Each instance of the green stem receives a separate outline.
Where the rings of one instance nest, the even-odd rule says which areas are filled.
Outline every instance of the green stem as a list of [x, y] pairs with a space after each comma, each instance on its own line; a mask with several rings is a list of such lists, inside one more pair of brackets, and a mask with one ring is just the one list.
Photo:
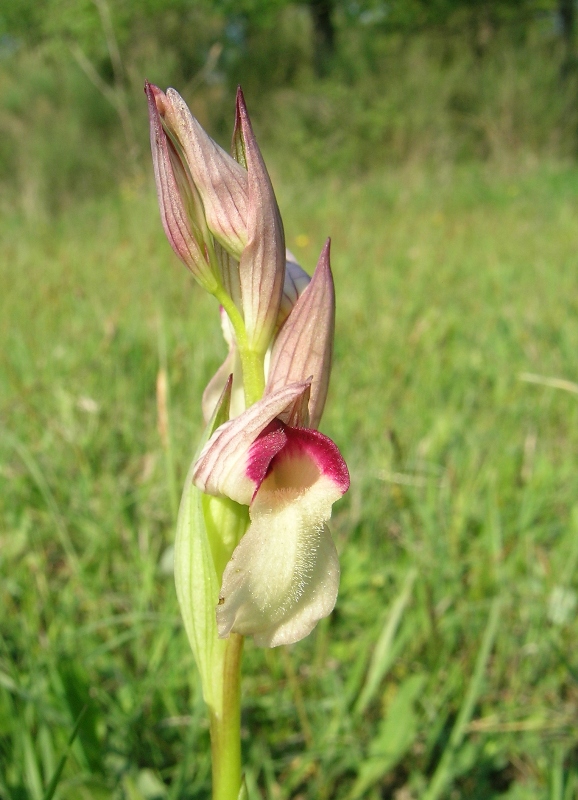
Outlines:
[[247, 407], [258, 401], [263, 395], [265, 387], [264, 366], [264, 354], [251, 348], [247, 335], [243, 318], [230, 296], [220, 287], [213, 293], [225, 310], [233, 326], [242, 366], [245, 401]]
[[[242, 783], [240, 736], [240, 671], [244, 637], [234, 633], [228, 639], [222, 664], [222, 696], [219, 710], [211, 709], [210, 728], [212, 756], [213, 800], [238, 800]], [[253, 405], [263, 396], [265, 386], [264, 363], [265, 354], [252, 349], [248, 339], [243, 317], [228, 294], [219, 286], [214, 293], [226, 312], [233, 326], [242, 366], [243, 380], [246, 407]]]
[[242, 365], [246, 408], [252, 405], [262, 398], [265, 389], [264, 368], [264, 358], [250, 349], [246, 349], [239, 348]]
[[212, 756], [213, 800], [238, 800], [242, 780], [241, 765], [240, 734], [240, 669], [244, 638], [238, 634], [232, 633], [228, 641], [223, 662], [223, 684], [221, 710], [217, 712], [211, 709], [210, 727]]

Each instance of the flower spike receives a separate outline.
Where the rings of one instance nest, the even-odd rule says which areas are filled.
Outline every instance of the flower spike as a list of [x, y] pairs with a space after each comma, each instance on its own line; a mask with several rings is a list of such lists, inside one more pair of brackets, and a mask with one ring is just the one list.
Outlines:
[[315, 273], [310, 283], [300, 296], [278, 336], [272, 352], [266, 391], [271, 394], [288, 382], [304, 380], [312, 376], [311, 397], [309, 405], [310, 427], [317, 428], [321, 418], [327, 395], [331, 366], [335, 316], [335, 302], [334, 287], [330, 264], [330, 240], [328, 239], [321, 253]]
[[229, 353], [203, 392], [202, 409], [206, 426], [188, 474], [179, 510], [174, 552], [175, 584], [185, 628], [200, 673], [203, 696], [210, 708], [214, 798], [237, 798], [243, 794], [240, 743], [240, 666], [244, 636], [252, 636], [257, 645], [269, 647], [300, 641], [334, 609], [340, 576], [338, 555], [328, 527], [333, 505], [349, 489], [350, 475], [336, 443], [317, 430], [327, 395], [335, 320], [335, 300], [327, 240], [312, 279], [285, 248], [284, 229], [269, 173], [257, 144], [241, 90], [237, 91], [235, 125], [230, 156], [207, 135], [174, 88], [165, 92], [146, 82], [154, 170], [163, 227], [175, 252], [220, 305], [221, 325]]

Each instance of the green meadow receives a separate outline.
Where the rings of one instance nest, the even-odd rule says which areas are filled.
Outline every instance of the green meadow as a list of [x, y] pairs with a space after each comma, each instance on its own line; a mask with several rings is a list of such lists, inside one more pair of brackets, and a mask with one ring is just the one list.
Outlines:
[[[343, 575], [337, 608], [308, 639], [288, 648], [261, 650], [247, 642], [243, 668], [243, 746], [249, 800], [444, 800], [575, 800], [578, 796], [578, 385], [578, 167], [560, 160], [509, 161], [507, 166], [382, 167], [361, 178], [326, 176], [307, 180], [273, 155], [270, 163], [291, 250], [310, 273], [326, 236], [331, 235], [338, 308], [332, 385], [322, 429], [338, 443], [351, 469], [351, 490], [335, 508], [332, 526]], [[214, 301], [205, 296], [173, 254], [163, 234], [149, 178], [124, 184], [117, 195], [79, 202], [55, 216], [5, 211], [0, 256], [0, 797], [4, 800], [44, 800], [55, 789], [58, 800], [205, 800], [210, 794], [210, 754], [207, 721], [193, 659], [180, 621], [170, 566], [179, 492], [201, 431], [200, 393], [226, 353]]]

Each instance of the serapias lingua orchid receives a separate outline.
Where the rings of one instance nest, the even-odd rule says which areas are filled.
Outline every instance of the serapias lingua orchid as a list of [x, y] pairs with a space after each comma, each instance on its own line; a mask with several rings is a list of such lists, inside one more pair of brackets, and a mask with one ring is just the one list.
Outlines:
[[327, 524], [334, 504], [349, 488], [349, 471], [336, 445], [317, 430], [326, 400], [333, 348], [335, 301], [327, 241], [311, 280], [285, 248], [284, 231], [273, 187], [250, 123], [242, 92], [238, 90], [231, 156], [208, 136], [175, 89], [162, 90], [146, 82], [154, 172], [162, 222], [171, 247], [201, 285], [216, 298], [221, 308], [221, 325], [230, 351], [203, 393], [204, 444], [189, 471], [180, 506], [175, 545], [175, 582], [186, 631], [200, 672], [203, 695], [210, 708], [214, 800], [237, 800], [241, 785], [239, 670], [244, 636], [252, 636], [258, 645], [273, 646], [300, 641], [335, 605], [339, 581], [339, 561]]

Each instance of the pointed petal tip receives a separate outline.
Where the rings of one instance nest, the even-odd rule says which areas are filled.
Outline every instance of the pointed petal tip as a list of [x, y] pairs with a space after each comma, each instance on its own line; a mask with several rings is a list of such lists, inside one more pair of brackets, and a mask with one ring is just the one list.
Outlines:
[[240, 85], [238, 85], [236, 95], [235, 120], [233, 137], [240, 137], [244, 150], [246, 144], [245, 139], [247, 130], [251, 132], [251, 126], [243, 92]]
[[229, 419], [230, 413], [230, 408], [232, 396], [233, 378], [233, 373], [230, 373], [226, 381], [223, 389], [215, 407], [214, 414], [217, 414], [222, 408], [225, 412], [225, 417]]
[[207, 424], [216, 428], [230, 417], [230, 411], [232, 396], [233, 374], [231, 373], [228, 377], [215, 405], [207, 419]]
[[153, 90], [155, 87], [145, 79], [144, 90], [149, 106], [149, 111], [152, 108], [156, 108], [155, 98]]
[[239, 86], [238, 84], [236, 92], [236, 114], [238, 118], [242, 115], [248, 115], [246, 104], [243, 91], [240, 84]]
[[329, 260], [330, 240], [327, 240], [319, 259], [314, 275], [295, 303], [276, 340], [271, 357], [266, 392], [274, 392], [288, 381], [298, 381], [313, 375], [309, 413], [309, 427], [318, 428], [327, 396], [332, 359], [335, 312], [335, 295], [333, 278]]
[[322, 249], [318, 260], [316, 272], [320, 269], [323, 271], [329, 271], [330, 274], [331, 272], [330, 256], [331, 250], [331, 238], [327, 238], [327, 239]]
[[149, 101], [149, 105], [154, 105], [161, 116], [164, 116], [166, 109], [166, 95], [160, 88], [146, 80], [145, 79], [144, 91]]
[[272, 183], [255, 136], [242, 92], [238, 92], [236, 129], [233, 142], [242, 143], [242, 157], [247, 170], [248, 190], [247, 245], [241, 255], [239, 267], [245, 319], [250, 346], [257, 351], [265, 352], [270, 345], [277, 322], [283, 292], [285, 273], [285, 242], [283, 226]]

